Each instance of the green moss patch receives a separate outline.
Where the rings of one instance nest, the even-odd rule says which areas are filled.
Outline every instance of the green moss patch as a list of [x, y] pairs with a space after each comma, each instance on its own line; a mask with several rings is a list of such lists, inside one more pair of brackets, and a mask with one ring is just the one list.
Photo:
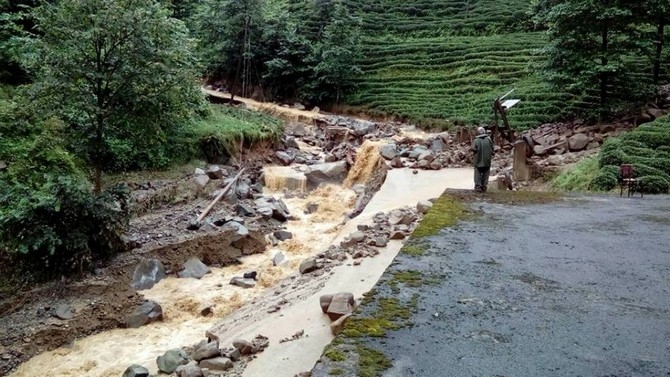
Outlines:
[[425, 215], [423, 219], [415, 230], [411, 237], [415, 239], [434, 235], [446, 227], [454, 225], [458, 221], [467, 215], [467, 211], [463, 203], [456, 198], [449, 195], [444, 195], [437, 199], [429, 212]]
[[346, 356], [343, 351], [333, 347], [329, 347], [325, 350], [324, 354], [327, 358], [333, 361], [342, 361], [346, 360]]
[[359, 355], [359, 377], [378, 377], [382, 376], [383, 372], [392, 366], [392, 361], [385, 355], [381, 352], [373, 349], [367, 348], [359, 344], [357, 347], [357, 351]]
[[401, 253], [416, 257], [421, 256], [425, 254], [427, 250], [425, 244], [421, 243], [413, 242], [411, 240], [406, 244], [405, 244], [401, 250]]

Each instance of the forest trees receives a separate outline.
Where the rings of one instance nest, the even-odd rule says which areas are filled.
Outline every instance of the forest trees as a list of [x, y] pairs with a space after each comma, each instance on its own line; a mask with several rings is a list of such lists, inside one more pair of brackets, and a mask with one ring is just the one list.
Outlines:
[[93, 168], [95, 191], [101, 192], [101, 175], [115, 148], [142, 149], [165, 140], [171, 129], [189, 118], [193, 107], [200, 99], [195, 83], [197, 66], [190, 50], [191, 44], [187, 36], [187, 30], [182, 22], [172, 18], [160, 2], [151, 0], [63, 0], [55, 4], [42, 6], [35, 14], [42, 37], [36, 40], [32, 64], [28, 64], [36, 74], [35, 94], [43, 104], [45, 110], [61, 117], [69, 125], [65, 129], [66, 139], [74, 142], [69, 146]]
[[[652, 96], [654, 89], [653, 85], [659, 83], [663, 58], [664, 29], [668, 16], [669, 0], [651, 0], [639, 3], [620, 0], [570, 0], [562, 1], [544, 0], [534, 5], [539, 13], [537, 19], [549, 27], [550, 42], [545, 49], [546, 57], [543, 68], [546, 77], [550, 83], [580, 94], [597, 98], [601, 117], [606, 116], [621, 109], [629, 109]], [[653, 71], [641, 58], [649, 55], [653, 63]], [[655, 33], [647, 32], [652, 24]]]

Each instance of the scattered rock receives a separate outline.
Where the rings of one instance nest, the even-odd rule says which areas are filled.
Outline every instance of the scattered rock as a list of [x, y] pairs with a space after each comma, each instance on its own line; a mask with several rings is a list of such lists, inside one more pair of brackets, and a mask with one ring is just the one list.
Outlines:
[[286, 133], [293, 136], [299, 137], [303, 137], [307, 135], [308, 133], [305, 125], [300, 123], [291, 123], [293, 124], [289, 124], [286, 128]]
[[439, 153], [443, 152], [445, 147], [444, 143], [441, 138], [436, 138], [438, 139], [434, 139], [431, 143], [430, 149], [434, 152]]
[[202, 368], [207, 368], [207, 369], [220, 371], [227, 370], [233, 367], [233, 363], [230, 358], [224, 357], [217, 357], [215, 358], [201, 361], [199, 365]]
[[272, 234], [280, 241], [283, 241], [294, 238], [291, 232], [284, 230], [278, 230], [280, 231], [276, 231]]
[[355, 304], [353, 293], [339, 293], [334, 295], [332, 300], [327, 310], [327, 314], [332, 321], [336, 320], [347, 314], [353, 313], [354, 302]]
[[187, 230], [196, 231], [200, 229], [202, 225], [202, 223], [198, 221], [196, 220], [198, 219], [193, 219], [189, 221], [187, 226]]
[[328, 308], [330, 305], [333, 299], [334, 295], [330, 294], [328, 294], [320, 296], [320, 306], [324, 314], [327, 313]]
[[239, 339], [233, 341], [233, 347], [234, 347], [240, 351], [241, 355], [248, 355], [252, 353], [254, 348], [252, 343], [248, 341]]
[[247, 199], [251, 197], [251, 188], [248, 182], [243, 181], [245, 180], [242, 180], [238, 181], [235, 188], [236, 197], [242, 200]]
[[391, 166], [394, 168], [403, 168], [404, 166], [404, 164], [401, 158], [399, 157], [395, 157], [391, 162]]
[[295, 137], [287, 137], [284, 143], [287, 148], [292, 148], [298, 150], [300, 150], [300, 147]]
[[285, 165], [289, 165], [294, 161], [295, 157], [286, 152], [282, 151], [277, 151], [276, 154], [277, 158]]
[[166, 277], [165, 269], [162, 263], [156, 259], [151, 259], [149, 260], [144, 260], [138, 264], [134, 272], [131, 283], [131, 287], [136, 290], [143, 290], [152, 288], [157, 283], [161, 280]]
[[254, 211], [251, 207], [241, 203], [239, 203], [235, 206], [235, 210], [237, 214], [241, 216], [245, 216], [250, 217], [248, 216], [253, 216], [255, 212]]
[[587, 146], [590, 141], [590, 139], [587, 135], [579, 133], [572, 136], [568, 139], [568, 146], [570, 151], [579, 151], [583, 150]]
[[122, 377], [149, 377], [149, 373], [148, 369], [140, 365], [134, 364], [133, 364], [125, 370]]
[[199, 361], [217, 356], [220, 354], [219, 345], [218, 341], [206, 342], [208, 343], [201, 344], [196, 348], [193, 354], [193, 360]]
[[206, 265], [196, 258], [192, 258], [183, 264], [183, 270], [178, 273], [179, 278], [193, 278], [200, 279], [205, 275], [211, 272], [210, 268]]
[[387, 238], [385, 237], [375, 237], [374, 242], [375, 246], [378, 247], [383, 247], [387, 246], [388, 242]]
[[181, 365], [175, 370], [177, 377], [204, 377], [203, 371], [202, 370], [199, 366], [195, 365]]
[[165, 373], [170, 374], [176, 371], [179, 366], [188, 364], [189, 360], [188, 356], [182, 349], [176, 348], [166, 352], [164, 355], [157, 357], [157, 364], [159, 371]]
[[309, 167], [305, 173], [307, 180], [314, 185], [318, 185], [325, 182], [336, 181], [341, 181], [346, 177], [347, 171], [347, 164], [345, 160], [336, 162], [316, 164]]
[[406, 238], [406, 233], [401, 231], [395, 231], [391, 233], [390, 239], [395, 240], [401, 240], [405, 238]]
[[277, 252], [273, 257], [273, 266], [279, 266], [285, 264], [287, 261], [285, 255], [281, 252]]
[[149, 300], [143, 303], [130, 314], [124, 318], [123, 323], [126, 328], [138, 328], [147, 324], [158, 321], [162, 321], [163, 317], [162, 307], [157, 302]]
[[351, 233], [349, 237], [350, 237], [352, 241], [359, 243], [364, 241], [366, 236], [365, 233], [364, 233], [360, 231], [356, 231], [356, 232]]
[[250, 279], [257, 280], [257, 271], [252, 271], [250, 272], [244, 273], [243, 276], [246, 279]]
[[294, 109], [302, 111], [305, 110], [305, 106], [298, 102], [294, 103], [293, 107]]
[[426, 214], [433, 206], [433, 203], [427, 200], [422, 200], [424, 201], [419, 201], [417, 204], [417, 208], [418, 212], [422, 214]]
[[71, 307], [70, 306], [66, 304], [62, 304], [57, 307], [54, 316], [62, 320], [69, 320], [73, 318], [74, 314]]
[[209, 183], [210, 179], [208, 175], [203, 175], [196, 175], [194, 179], [196, 184], [199, 188], [203, 188]]
[[206, 173], [205, 171], [199, 168], [196, 168], [194, 172], [195, 177], [196, 176], [205, 175]]
[[386, 144], [381, 147], [379, 151], [381, 156], [387, 160], [393, 160], [398, 154], [397, 148], [396, 144]]
[[218, 166], [213, 165], [209, 167], [206, 173], [209, 178], [213, 180], [223, 179], [226, 175], [224, 171]]
[[366, 135], [375, 131], [376, 127], [374, 122], [363, 120], [356, 120], [350, 124], [349, 127], [353, 132], [354, 136], [360, 137]]
[[357, 226], [357, 230], [361, 232], [365, 232], [369, 230], [369, 226], [365, 224], [358, 224]]
[[343, 330], [345, 325], [346, 320], [353, 314], [349, 313], [344, 315], [336, 320], [330, 324], [331, 331], [334, 336], [336, 336], [340, 334]]
[[301, 263], [299, 269], [301, 274], [306, 274], [313, 271], [317, 269], [318, 267], [316, 260], [317, 259], [311, 258], [306, 260]]
[[242, 277], [234, 277], [230, 280], [229, 284], [238, 286], [244, 288], [251, 288], [255, 287], [256, 283], [253, 279], [246, 279]]
[[586, 149], [589, 150], [595, 149], [600, 147], [600, 145], [599, 143], [594, 141], [595, 142], [589, 142], [591, 143], [587, 144]]
[[223, 356], [230, 359], [230, 360], [235, 361], [239, 360], [241, 356], [241, 353], [239, 349], [235, 348], [233, 348], [233, 349], [226, 352], [224, 352]]
[[249, 235], [250, 234], [248, 228], [241, 224], [235, 221], [230, 221], [225, 224], [226, 227], [230, 227], [234, 229], [236, 229], [236, 234], [241, 237], [245, 237]]

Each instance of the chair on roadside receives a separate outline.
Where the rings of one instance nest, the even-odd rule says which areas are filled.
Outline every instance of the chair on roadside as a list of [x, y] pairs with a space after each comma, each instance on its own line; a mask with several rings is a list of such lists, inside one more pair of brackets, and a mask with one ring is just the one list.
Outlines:
[[621, 164], [619, 174], [620, 194], [622, 197], [624, 189], [627, 189], [627, 196], [630, 197], [637, 191], [641, 194], [641, 197], [643, 197], [643, 193], [640, 187], [638, 179], [635, 176], [635, 171], [633, 166], [629, 164]]

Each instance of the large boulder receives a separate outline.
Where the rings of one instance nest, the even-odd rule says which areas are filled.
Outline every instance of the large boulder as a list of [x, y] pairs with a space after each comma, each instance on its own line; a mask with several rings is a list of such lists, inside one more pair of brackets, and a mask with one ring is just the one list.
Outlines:
[[568, 140], [569, 151], [580, 151], [586, 148], [586, 147], [591, 140], [587, 135], [580, 133], [571, 136]]
[[189, 360], [188, 356], [182, 349], [176, 348], [168, 351], [163, 355], [157, 357], [157, 364], [159, 371], [165, 373], [170, 374], [176, 371], [179, 366], [188, 364]]
[[200, 279], [205, 275], [211, 272], [208, 266], [196, 258], [190, 258], [185, 264], [184, 262], [183, 270], [178, 273], [179, 278], [193, 278]]
[[318, 265], [315, 259], [313, 258], [309, 258], [301, 263], [299, 267], [301, 274], [305, 274], [314, 271], [318, 269]]
[[445, 148], [444, 142], [443, 142], [442, 138], [437, 138], [433, 140], [432, 140], [430, 148], [430, 150], [434, 152], [439, 153], [443, 152]]
[[374, 122], [363, 120], [356, 120], [350, 124], [349, 127], [353, 132], [354, 136], [360, 137], [366, 135], [375, 131], [376, 127]]
[[219, 347], [219, 341], [213, 341], [211, 342], [206, 342], [198, 345], [198, 347], [194, 350], [193, 355], [193, 359], [197, 361], [202, 361], [200, 360], [208, 359], [214, 357], [219, 356], [220, 352]]
[[135, 269], [131, 283], [131, 287], [138, 291], [152, 288], [159, 281], [166, 277], [165, 269], [162, 263], [156, 259], [152, 259], [148, 260], [143, 260]]
[[209, 178], [215, 180], [224, 178], [227, 174], [223, 169], [222, 171], [221, 167], [214, 165], [213, 165], [208, 168], [208, 169], [206, 173]]
[[380, 154], [384, 159], [389, 160], [393, 160], [398, 154], [397, 145], [395, 144], [384, 144], [380, 149]]
[[346, 161], [338, 161], [336, 162], [316, 164], [309, 167], [305, 173], [305, 175], [309, 183], [316, 185], [326, 182], [334, 182], [341, 181], [347, 176], [347, 165]]
[[233, 362], [229, 358], [225, 357], [217, 357], [215, 358], [201, 361], [199, 365], [202, 368], [206, 368], [211, 370], [222, 371], [229, 369], [233, 367]]
[[122, 376], [123, 377], [149, 377], [149, 373], [148, 369], [142, 366], [135, 364], [132, 365], [126, 369]]
[[280, 161], [283, 165], [290, 165], [295, 159], [295, 155], [292, 155], [284, 151], [276, 151], [276, 156]]
[[181, 365], [175, 370], [177, 377], [204, 377], [204, 374], [202, 370], [199, 366], [195, 365]]
[[147, 324], [158, 321], [162, 321], [163, 315], [162, 307], [156, 302], [150, 300], [143, 303], [139, 306], [130, 314], [125, 317], [123, 321], [125, 328], [138, 328]]

